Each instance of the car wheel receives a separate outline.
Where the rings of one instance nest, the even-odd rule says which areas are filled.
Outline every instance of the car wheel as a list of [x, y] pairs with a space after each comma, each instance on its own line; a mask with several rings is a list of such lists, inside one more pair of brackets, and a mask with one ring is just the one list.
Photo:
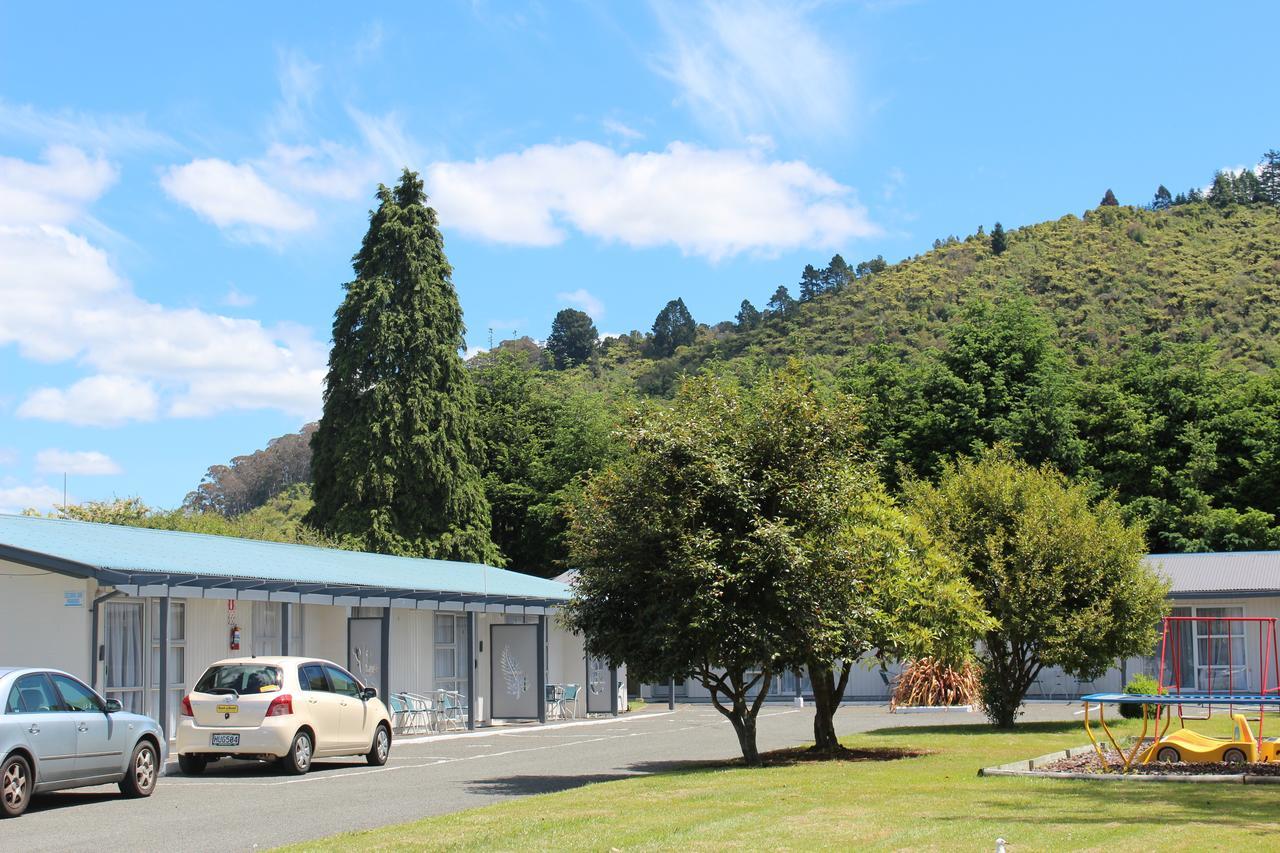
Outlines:
[[386, 764], [389, 756], [391, 745], [391, 737], [389, 729], [385, 723], [380, 723], [376, 730], [371, 748], [366, 756], [368, 764], [375, 766], [382, 766]]
[[283, 768], [292, 775], [302, 775], [308, 772], [312, 762], [314, 746], [311, 736], [305, 730], [301, 730], [295, 735], [289, 752], [281, 761]]
[[0, 767], [0, 815], [7, 817], [17, 817], [25, 811], [30, 801], [34, 780], [30, 765], [22, 756], [14, 755], [6, 759]]
[[1223, 761], [1230, 764], [1241, 764], [1246, 763], [1247, 758], [1244, 752], [1237, 748], [1231, 748], [1224, 751], [1223, 756]]
[[179, 768], [184, 775], [194, 776], [202, 774], [207, 767], [208, 761], [205, 757], [194, 754], [179, 754], [178, 759]]
[[1181, 761], [1180, 753], [1175, 747], [1165, 746], [1160, 749], [1157, 754], [1157, 761], [1164, 763], [1177, 763]]
[[160, 769], [156, 747], [150, 741], [142, 740], [136, 746], [132, 755], [125, 775], [119, 784], [122, 794], [129, 798], [142, 798], [149, 797], [155, 789]]

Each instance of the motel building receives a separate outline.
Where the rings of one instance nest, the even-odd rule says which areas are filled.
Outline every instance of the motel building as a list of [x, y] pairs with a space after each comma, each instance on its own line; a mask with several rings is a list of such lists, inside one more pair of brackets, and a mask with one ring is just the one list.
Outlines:
[[[1234, 617], [1272, 617], [1280, 621], [1280, 551], [1147, 555], [1146, 562], [1171, 583], [1169, 616], [1227, 618]], [[1258, 622], [1204, 622], [1175, 627], [1173, 640], [1179, 648], [1177, 681], [1188, 691], [1257, 691], [1262, 687], [1262, 670], [1269, 670], [1267, 688], [1277, 688], [1277, 667]], [[1119, 692], [1134, 674], [1158, 675], [1160, 640], [1150, 654], [1120, 661], [1095, 681], [1080, 681], [1053, 667], [1043, 671], [1029, 692], [1029, 700], [1068, 700], [1093, 692]], [[886, 668], [855, 666], [843, 697], [846, 701], [888, 702], [900, 665]], [[669, 701], [673, 686], [676, 701], [710, 701], [709, 691], [693, 679], [639, 686], [641, 696], [650, 701]], [[796, 697], [813, 698], [806, 673], [790, 671], [774, 675], [769, 698], [792, 701]], [[1173, 681], [1172, 673], [1165, 673], [1166, 684]]]
[[462, 699], [452, 719], [458, 729], [515, 721], [543, 721], [567, 709], [547, 700], [563, 695], [565, 687], [577, 685], [576, 715], [617, 713], [626, 709], [625, 673], [585, 657], [582, 639], [563, 628], [557, 615], [571, 593], [564, 584], [485, 565], [382, 555], [226, 537], [0, 514], [0, 665], [52, 667], [72, 673], [128, 709], [157, 718], [172, 738], [181, 699], [211, 663], [224, 658], [257, 655], [303, 655], [337, 661], [383, 697], [403, 691], [431, 699], [446, 692]]

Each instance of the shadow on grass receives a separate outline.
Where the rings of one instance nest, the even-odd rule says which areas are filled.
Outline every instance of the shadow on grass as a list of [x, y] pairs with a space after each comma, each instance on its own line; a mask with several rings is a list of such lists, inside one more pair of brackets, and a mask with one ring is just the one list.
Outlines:
[[[816, 752], [804, 746], [761, 753], [761, 758], [765, 768], [790, 766], [823, 762], [886, 762], [918, 757], [930, 754], [931, 750], [889, 747], [844, 748], [834, 753]], [[627, 767], [631, 771], [644, 774], [694, 772], [741, 768], [747, 766], [741, 757], [730, 759], [680, 760], [636, 762]]]
[[580, 775], [528, 775], [510, 776], [470, 782], [465, 785], [468, 792], [474, 794], [497, 796], [520, 796], [560, 792], [574, 789], [593, 784], [633, 778], [633, 774], [610, 774]]
[[986, 722], [975, 722], [966, 724], [902, 726], [872, 729], [859, 734], [865, 735], [912, 735], [925, 734], [948, 735], [1008, 735], [1031, 734], [1061, 734], [1077, 732], [1084, 736], [1082, 721], [1049, 721], [1020, 723], [1014, 729], [998, 729]]

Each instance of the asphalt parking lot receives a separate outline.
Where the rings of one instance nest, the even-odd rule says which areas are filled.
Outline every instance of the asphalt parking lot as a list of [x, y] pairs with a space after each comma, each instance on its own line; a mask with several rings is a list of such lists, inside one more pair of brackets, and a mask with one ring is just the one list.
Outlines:
[[[370, 769], [363, 761], [318, 760], [306, 777], [286, 777], [270, 765], [225, 761], [211, 766], [202, 777], [181, 777], [172, 764], [151, 799], [124, 801], [114, 786], [57, 793], [36, 799], [24, 817], [0, 822], [0, 850], [53, 851], [116, 849], [218, 851], [251, 850], [466, 809], [514, 797], [549, 792], [666, 769], [681, 761], [733, 757], [739, 753], [734, 732], [724, 718], [708, 705], [687, 705], [670, 714], [663, 705], [619, 717], [534, 727], [511, 727], [425, 739], [407, 737], [395, 743], [388, 766]], [[841, 734], [890, 726], [983, 722], [980, 715], [945, 712], [889, 716], [884, 706], [845, 705], [835, 717]], [[761, 750], [796, 745], [812, 739], [812, 711], [779, 704], [763, 709], [759, 735]], [[1031, 704], [1026, 720], [1072, 719], [1073, 704]]]

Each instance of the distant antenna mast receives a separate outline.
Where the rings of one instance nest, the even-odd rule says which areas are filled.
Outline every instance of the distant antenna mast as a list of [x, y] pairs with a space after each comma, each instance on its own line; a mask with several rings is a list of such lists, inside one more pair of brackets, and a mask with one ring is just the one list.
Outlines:
[[493, 350], [494, 344], [494, 331], [493, 327], [489, 327], [488, 332], [488, 339], [489, 349]]

